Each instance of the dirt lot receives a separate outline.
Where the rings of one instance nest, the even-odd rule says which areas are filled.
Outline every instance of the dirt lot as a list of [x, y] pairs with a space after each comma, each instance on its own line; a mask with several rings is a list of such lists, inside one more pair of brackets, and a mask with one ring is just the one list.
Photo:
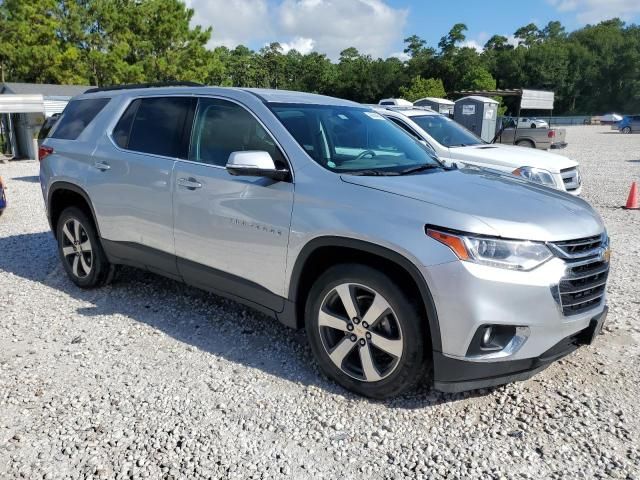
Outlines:
[[160, 277], [124, 268], [110, 287], [82, 292], [68, 281], [59, 263], [45, 217], [35, 162], [14, 162], [0, 166], [0, 173], [8, 183], [10, 207], [0, 219], [0, 478], [265, 478], [588, 478], [601, 477], [640, 479], [640, 211], [621, 210], [632, 180], [640, 180], [640, 135], [619, 135], [604, 127], [569, 127], [569, 147], [561, 153], [581, 161], [584, 182], [583, 197], [595, 206], [607, 222], [614, 250], [609, 289], [610, 321], [594, 346], [584, 348], [526, 382], [470, 394], [444, 395], [425, 388], [389, 402], [373, 402], [347, 393], [318, 373], [303, 335], [238, 305]]

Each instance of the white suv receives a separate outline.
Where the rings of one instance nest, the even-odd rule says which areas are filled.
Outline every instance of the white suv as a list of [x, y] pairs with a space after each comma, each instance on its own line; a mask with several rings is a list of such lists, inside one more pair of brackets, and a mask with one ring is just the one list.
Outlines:
[[378, 112], [401, 127], [414, 137], [431, 147], [438, 157], [446, 164], [461, 163], [489, 168], [516, 175], [525, 179], [577, 195], [581, 193], [581, 181], [578, 162], [563, 156], [535, 149], [508, 145], [487, 143], [448, 117], [420, 107], [387, 107], [373, 106]]

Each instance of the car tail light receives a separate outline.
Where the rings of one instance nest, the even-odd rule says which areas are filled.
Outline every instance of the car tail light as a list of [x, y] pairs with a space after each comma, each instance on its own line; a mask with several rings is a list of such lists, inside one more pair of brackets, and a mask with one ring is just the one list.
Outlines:
[[548, 133], [548, 138], [554, 138], [555, 136], [555, 132], [554, 130], [550, 130]]
[[44, 146], [40, 146], [38, 150], [38, 157], [39, 161], [40, 161], [44, 160], [47, 156], [53, 153], [54, 153], [54, 149], [50, 147]]

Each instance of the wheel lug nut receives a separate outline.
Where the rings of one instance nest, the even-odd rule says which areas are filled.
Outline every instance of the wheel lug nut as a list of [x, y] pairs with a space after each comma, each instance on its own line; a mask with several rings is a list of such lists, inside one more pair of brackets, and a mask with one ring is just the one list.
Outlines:
[[363, 320], [362, 325], [364, 328], [368, 328], [368, 326], [369, 326], [367, 322], [364, 321]]
[[350, 339], [352, 342], [356, 342], [357, 338], [358, 337], [354, 334], [353, 333], [350, 337]]
[[361, 346], [363, 346], [367, 343], [366, 342], [364, 339], [360, 339], [360, 342], [359, 342]]
[[366, 338], [369, 339], [371, 339], [371, 333], [369, 332], [366, 333]]
[[354, 318], [353, 321], [354, 324], [358, 324], [360, 321], [360, 319], [356, 318]]
[[354, 327], [352, 324], [348, 324], [347, 326], [347, 330], [349, 331], [353, 331]]

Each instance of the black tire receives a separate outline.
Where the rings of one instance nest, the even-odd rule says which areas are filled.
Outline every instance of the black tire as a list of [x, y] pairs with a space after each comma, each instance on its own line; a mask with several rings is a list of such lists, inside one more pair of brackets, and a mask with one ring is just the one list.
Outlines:
[[535, 148], [535, 144], [532, 141], [528, 140], [521, 140], [516, 142], [516, 145], [521, 147], [530, 148]]
[[[428, 338], [428, 320], [421, 315], [418, 307], [391, 278], [379, 271], [363, 264], [340, 264], [330, 268], [317, 279], [310, 290], [305, 309], [305, 323], [307, 334], [312, 350], [321, 370], [329, 377], [350, 391], [375, 399], [382, 399], [398, 395], [412, 388], [420, 381], [426, 381], [425, 374], [431, 367], [432, 359]], [[400, 356], [393, 359], [393, 368], [378, 381], [370, 381], [355, 378], [332, 361], [323, 334], [328, 327], [320, 327], [319, 320], [320, 312], [329, 296], [344, 284], [357, 284], [354, 288], [362, 287], [371, 289], [385, 300], [390, 307], [388, 316], [382, 315], [377, 325], [393, 322], [398, 324], [400, 331], [399, 340], [391, 340], [396, 342], [401, 341], [402, 347]], [[378, 359], [387, 355], [383, 351], [377, 349], [375, 339], [364, 342], [361, 336], [349, 354], [345, 358], [361, 362], [363, 375], [365, 376], [361, 350], [367, 349], [371, 358]], [[338, 336], [337, 345], [343, 341], [347, 342], [354, 332], [331, 331]], [[368, 326], [361, 319], [359, 331]], [[368, 328], [376, 335], [376, 326], [372, 325]], [[361, 313], [362, 318], [366, 317], [368, 309]], [[378, 363], [375, 372], [380, 372]]]
[[625, 127], [620, 131], [624, 134], [630, 134], [632, 132], [631, 127], [627, 127], [629, 126]]
[[[98, 236], [93, 220], [82, 210], [76, 207], [68, 207], [61, 213], [56, 226], [56, 233], [58, 244], [58, 252], [64, 268], [70, 279], [80, 288], [87, 289], [99, 287], [108, 283], [113, 276], [114, 266], [109, 263]], [[75, 232], [71, 232], [69, 225], [75, 225], [76, 221], [80, 226], [78, 244], [75, 248], [71, 237], [75, 238]], [[90, 250], [85, 249], [78, 251], [89, 242]], [[67, 227], [67, 231], [71, 233], [70, 237], [65, 231], [65, 224]], [[69, 254], [70, 248], [77, 252]], [[85, 266], [89, 267], [88, 271]]]
[[534, 122], [533, 124], [532, 122], [531, 127], [533, 129], [537, 128], [537, 126]]

